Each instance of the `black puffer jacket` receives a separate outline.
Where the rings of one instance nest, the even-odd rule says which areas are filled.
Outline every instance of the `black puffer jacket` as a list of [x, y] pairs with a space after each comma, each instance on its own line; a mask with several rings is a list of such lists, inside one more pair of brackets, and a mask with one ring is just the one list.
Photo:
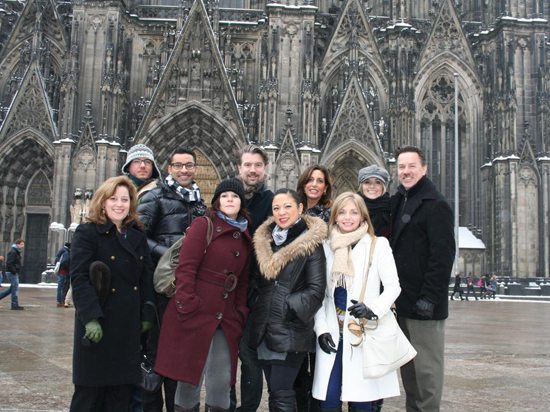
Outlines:
[[251, 345], [256, 348], [264, 339], [268, 348], [277, 352], [315, 352], [315, 339], [313, 317], [322, 304], [326, 285], [326, 265], [322, 242], [327, 237], [327, 225], [319, 218], [305, 215], [302, 220], [289, 230], [287, 241], [279, 247], [274, 246], [271, 235], [274, 225], [272, 217], [257, 229], [254, 239], [255, 249], [262, 278], [259, 290], [260, 295], [251, 312], [252, 329], [251, 334]]
[[178, 194], [165, 184], [163, 184], [146, 193], [141, 199], [138, 209], [138, 213], [142, 222], [145, 226], [148, 243], [154, 263], [156, 262], [168, 248], [180, 238], [195, 217], [204, 215], [206, 211], [206, 207], [203, 201], [197, 202], [187, 202]]

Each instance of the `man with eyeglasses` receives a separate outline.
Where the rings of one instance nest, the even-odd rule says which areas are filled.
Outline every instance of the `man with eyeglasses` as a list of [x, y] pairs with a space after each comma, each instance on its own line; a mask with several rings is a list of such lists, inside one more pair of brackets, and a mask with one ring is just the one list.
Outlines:
[[122, 173], [126, 175], [132, 180], [138, 191], [138, 199], [150, 190], [157, 186], [157, 179], [159, 179], [161, 175], [160, 171], [155, 161], [153, 152], [150, 148], [143, 144], [138, 144], [131, 147], [128, 152], [125, 164], [122, 167]]
[[[164, 252], [181, 237], [194, 218], [205, 214], [206, 208], [198, 186], [194, 180], [197, 169], [195, 153], [191, 149], [184, 147], [180, 147], [171, 154], [167, 168], [168, 174], [162, 182], [143, 196], [138, 207], [138, 213], [145, 229], [152, 258], [155, 265]], [[166, 412], [174, 412], [174, 400], [177, 382], [164, 377], [164, 400], [163, 402], [162, 387], [156, 392], [142, 392], [143, 412], [162, 411], [165, 402]], [[155, 359], [160, 329], [160, 324], [156, 326], [149, 334], [147, 344], [147, 354], [150, 359]], [[159, 319], [162, 319], [168, 300], [167, 296], [156, 294]]]

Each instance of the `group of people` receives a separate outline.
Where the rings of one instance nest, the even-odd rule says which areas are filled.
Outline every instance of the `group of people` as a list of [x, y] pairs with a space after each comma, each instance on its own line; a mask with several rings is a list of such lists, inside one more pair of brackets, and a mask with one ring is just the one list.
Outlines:
[[496, 299], [497, 283], [496, 275], [485, 274], [485, 275], [476, 280], [470, 273], [466, 278], [466, 295], [464, 296], [462, 285], [462, 278], [458, 272], [455, 276], [453, 290], [449, 300], [454, 300], [455, 295], [458, 294], [460, 299], [468, 301], [471, 294], [478, 301], [478, 297], [476, 293], [475, 286], [477, 286], [479, 291], [479, 299]]
[[[206, 411], [257, 411], [262, 398], [264, 377], [267, 384], [270, 411], [340, 411], [344, 400], [352, 411], [380, 411], [384, 398], [400, 394], [396, 370], [377, 379], [362, 376], [362, 350], [350, 344], [352, 336], [345, 326], [352, 319], [379, 319], [395, 305], [400, 326], [419, 354], [400, 370], [410, 411], [438, 410], [443, 386], [444, 325], [448, 314], [447, 288], [454, 256], [453, 218], [451, 208], [426, 175], [427, 167], [422, 151], [409, 145], [396, 151], [399, 186], [394, 197], [388, 194], [390, 174], [376, 164], [359, 170], [357, 193], [345, 192], [334, 198], [330, 172], [322, 165], [309, 166], [299, 178], [298, 187], [269, 191], [265, 184], [268, 155], [258, 146], [250, 145], [239, 150], [236, 177], [220, 181], [208, 208], [194, 179], [198, 167], [194, 151], [178, 147], [168, 161], [167, 174], [163, 176], [149, 147], [137, 144], [130, 149], [121, 176], [108, 179], [94, 193], [86, 223], [79, 225], [72, 239], [70, 273], [76, 310], [73, 365], [74, 390], [70, 411], [199, 411], [202, 386], [206, 387]], [[175, 293], [170, 297], [153, 290], [153, 271], [161, 256], [185, 234], [174, 279]], [[154, 362], [154, 370], [164, 378], [161, 387], [154, 393], [136, 389], [141, 379], [140, 362], [143, 352]], [[236, 397], [238, 358], [241, 363], [239, 408]], [[367, 282], [363, 301], [358, 300], [363, 283]]]

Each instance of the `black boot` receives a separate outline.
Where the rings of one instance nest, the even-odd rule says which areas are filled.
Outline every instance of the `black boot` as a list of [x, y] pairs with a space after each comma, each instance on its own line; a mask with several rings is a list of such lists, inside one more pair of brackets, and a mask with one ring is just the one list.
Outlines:
[[297, 412], [296, 399], [294, 390], [278, 390], [270, 393], [269, 398], [269, 412]]
[[372, 412], [379, 412], [382, 410], [383, 402], [384, 404], [384, 399], [380, 399], [376, 401], [373, 401], [372, 404]]
[[177, 412], [200, 412], [200, 403], [197, 403], [194, 407], [190, 408], [185, 408], [179, 405], [174, 405], [174, 411]]
[[357, 408], [353, 406], [348, 406], [348, 411], [351, 412], [359, 412], [372, 411], [375, 409], [372, 409], [373, 407], [373, 403], [371, 402], [371, 409], [364, 409]]
[[205, 407], [205, 412], [229, 412], [229, 409], [225, 409], [218, 407], [207, 405]]

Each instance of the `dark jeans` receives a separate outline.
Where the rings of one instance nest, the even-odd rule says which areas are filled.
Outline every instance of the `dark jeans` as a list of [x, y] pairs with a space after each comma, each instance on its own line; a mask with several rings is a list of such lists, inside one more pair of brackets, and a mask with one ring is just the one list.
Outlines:
[[11, 307], [13, 308], [19, 306], [18, 299], [19, 275], [16, 273], [6, 272], [6, 275], [11, 285], [9, 288], [1, 292], [0, 293], [0, 300], [11, 294]]
[[70, 406], [70, 412], [129, 412], [133, 388], [133, 385], [122, 385], [99, 387], [91, 387], [75, 385], [75, 389]]
[[250, 317], [245, 326], [239, 346], [239, 357], [241, 361], [241, 406], [235, 410], [241, 412], [256, 412], [261, 402], [263, 389], [263, 379], [262, 368], [258, 361], [256, 350], [249, 346], [250, 340], [251, 322]]
[[[340, 399], [341, 397], [342, 380], [343, 370], [342, 364], [343, 348], [343, 342], [340, 338], [333, 368], [329, 380], [326, 399], [325, 401], [320, 401], [320, 405], [321, 409], [337, 409], [341, 407], [342, 403]], [[357, 410], [370, 411], [372, 410], [372, 402], [349, 402], [348, 405], [353, 407]]]
[[64, 292], [66, 283], [69, 283], [68, 275], [58, 275], [57, 294], [56, 299], [58, 304], [63, 304], [64, 302], [65, 296]]

